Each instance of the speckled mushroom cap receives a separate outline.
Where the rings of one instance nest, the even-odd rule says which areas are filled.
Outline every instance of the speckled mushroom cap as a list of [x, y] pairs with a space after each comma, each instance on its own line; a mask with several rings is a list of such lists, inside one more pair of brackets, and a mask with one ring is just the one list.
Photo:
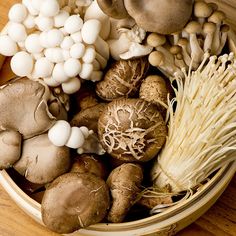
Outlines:
[[167, 133], [167, 129], [162, 116], [155, 105], [152, 104], [141, 99], [117, 99], [107, 105], [102, 115], [100, 116], [98, 124], [98, 134], [103, 147], [112, 157], [122, 160], [129, 161], [142, 161], [140, 162], [148, 161], [155, 157], [165, 142]]
[[109, 190], [105, 182], [100, 178], [92, 174], [86, 173], [81, 174], [77, 173], [68, 173], [57, 178], [47, 189], [42, 201], [42, 219], [49, 229], [59, 233], [71, 233], [76, 230], [80, 229], [99, 222], [104, 218], [110, 205]]
[[131, 17], [133, 17], [138, 25], [147, 31], [152, 32], [163, 34], [170, 34], [181, 30], [185, 25], [189, 19], [191, 15], [193, 6], [193, 0], [142, 0], [139, 1], [135, 0], [124, 0], [125, 7]]

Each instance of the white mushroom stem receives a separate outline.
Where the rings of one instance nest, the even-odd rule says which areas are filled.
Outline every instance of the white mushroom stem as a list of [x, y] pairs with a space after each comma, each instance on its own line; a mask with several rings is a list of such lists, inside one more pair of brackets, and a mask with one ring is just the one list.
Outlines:
[[216, 54], [216, 55], [220, 55], [226, 43], [228, 35], [228, 32], [230, 29], [229, 25], [225, 24], [221, 26], [221, 35], [220, 46], [217, 51]]
[[107, 60], [102, 56], [98, 53], [96, 53], [96, 58], [95, 56], [96, 61], [98, 61], [100, 65], [101, 69], [105, 69], [105, 68], [107, 65]]
[[111, 55], [114, 58], [112, 59], [118, 60], [120, 59], [120, 55], [128, 51], [131, 44], [131, 41], [130, 41], [125, 33], [122, 33], [119, 38], [120, 39], [116, 39], [108, 40], [107, 42], [109, 46]]
[[182, 49], [183, 58], [186, 64], [187, 65], [189, 66], [191, 62], [191, 59], [190, 54], [189, 54], [187, 49], [189, 41], [188, 43], [188, 40], [186, 38], [182, 38], [178, 41], [177, 45], [179, 45]]
[[202, 49], [199, 44], [199, 42], [197, 36], [197, 32], [198, 34], [201, 30], [201, 26], [198, 22], [194, 21], [190, 21], [187, 26], [186, 25], [185, 30], [189, 35], [189, 40], [191, 51], [191, 56], [192, 60], [198, 64], [199, 63], [202, 61], [204, 53]]
[[130, 41], [138, 43], [142, 43], [146, 36], [146, 32], [145, 30], [141, 28], [136, 25], [130, 29], [126, 28], [121, 28], [117, 30], [122, 33], [126, 33], [128, 38], [130, 39]]
[[215, 11], [208, 19], [208, 22], [212, 22], [216, 24], [216, 29], [214, 35], [214, 39], [212, 43], [212, 54], [216, 55], [216, 53], [221, 44], [220, 39], [221, 41], [220, 28], [221, 30], [221, 25], [226, 16], [225, 15], [223, 12], [219, 11]]
[[122, 54], [120, 54], [120, 58], [124, 60], [132, 59], [133, 58], [142, 57], [147, 55], [150, 54], [153, 49], [154, 48], [148, 45], [142, 45], [138, 43], [134, 42], [132, 42], [130, 46], [128, 51]]
[[203, 48], [204, 52], [210, 51], [211, 53], [212, 44], [214, 36], [215, 31], [216, 29], [216, 25], [214, 23], [210, 22], [206, 22], [203, 26], [203, 31], [205, 35], [204, 45]]
[[173, 45], [177, 45], [178, 42], [180, 38], [180, 33], [178, 32], [174, 32], [176, 33], [172, 33], [171, 36], [171, 40]]
[[231, 28], [228, 32], [228, 42], [229, 50], [235, 54], [236, 56], [236, 34]]
[[96, 51], [101, 55], [108, 60], [110, 55], [109, 48], [109, 46], [107, 42], [105, 41], [100, 37], [98, 37], [94, 44]]
[[181, 69], [185, 68], [186, 70], [187, 66], [185, 62], [184, 63], [183, 57], [181, 53], [182, 53], [182, 48], [179, 46], [175, 45], [171, 47], [170, 50], [171, 54], [174, 55], [174, 62], [177, 67]]

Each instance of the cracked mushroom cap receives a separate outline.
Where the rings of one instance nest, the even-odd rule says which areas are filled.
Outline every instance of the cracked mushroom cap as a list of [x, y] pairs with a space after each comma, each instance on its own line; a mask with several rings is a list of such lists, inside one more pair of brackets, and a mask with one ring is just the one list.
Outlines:
[[54, 179], [68, 171], [70, 167], [70, 157], [69, 148], [65, 147], [58, 147], [52, 144], [48, 138], [48, 134], [43, 134], [30, 139], [24, 140], [22, 148], [22, 154], [20, 160], [13, 165], [14, 169], [28, 180], [33, 183], [40, 184], [45, 184], [50, 182], [54, 180]]
[[19, 132], [13, 131], [0, 131], [0, 170], [10, 168], [15, 162], [19, 160], [21, 153], [21, 142], [22, 138]]
[[97, 2], [102, 11], [107, 15], [113, 18], [118, 19], [126, 19], [124, 18], [130, 17], [129, 16], [125, 8], [124, 4], [124, 0], [97, 0]]
[[133, 17], [138, 25], [145, 30], [150, 32], [154, 32], [162, 34], [169, 34], [180, 31], [184, 26], [190, 18], [192, 12], [193, 4], [194, 0], [144, 0], [137, 1], [135, 0], [124, 0], [125, 7], [130, 16]]
[[167, 133], [167, 129], [162, 116], [155, 105], [141, 99], [117, 99], [107, 105], [103, 113], [100, 117], [98, 123], [98, 132], [100, 141], [104, 149], [113, 157], [121, 160], [133, 162], [138, 161], [143, 162], [148, 161], [155, 157], [162, 147], [165, 142]]
[[50, 112], [47, 104], [51, 97], [51, 94], [47, 86], [45, 86], [41, 83], [30, 80], [26, 78], [18, 78], [8, 82], [8, 83], [0, 88], [0, 131], [9, 130], [13, 130], [17, 131], [22, 135], [24, 139], [30, 138], [43, 133], [47, 131], [54, 123], [56, 119]]
[[104, 180], [92, 174], [86, 173], [68, 173], [59, 177], [47, 188], [42, 201], [42, 218], [45, 225], [50, 229], [58, 233], [71, 233], [81, 228], [89, 227], [89, 225], [97, 223], [104, 219], [105, 216], [110, 205], [109, 189]]

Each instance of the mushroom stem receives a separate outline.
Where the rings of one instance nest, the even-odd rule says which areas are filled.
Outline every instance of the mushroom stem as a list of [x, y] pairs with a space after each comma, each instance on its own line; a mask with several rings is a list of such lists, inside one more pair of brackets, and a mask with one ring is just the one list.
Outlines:
[[177, 45], [178, 42], [180, 38], [180, 32], [174, 32], [176, 33], [172, 33], [171, 36], [172, 36], [171, 39], [173, 45]]
[[95, 45], [95, 50], [101, 55], [108, 60], [109, 58], [109, 46], [107, 42], [105, 41], [99, 36], [95, 42], [94, 47]]
[[220, 46], [217, 51], [216, 54], [217, 55], [221, 54], [222, 51], [226, 43], [228, 35], [228, 32], [230, 29], [229, 25], [225, 24], [224, 23], [221, 27], [221, 35]]
[[212, 22], [216, 24], [216, 29], [214, 35], [214, 39], [212, 43], [212, 54], [213, 54], [217, 55], [216, 54], [217, 51], [220, 46], [221, 42], [220, 43], [221, 37], [220, 33], [221, 27], [221, 25], [226, 16], [225, 15], [223, 12], [219, 11], [216, 11], [208, 18], [208, 22]]
[[194, 21], [190, 21], [187, 26], [186, 25], [185, 30], [189, 35], [189, 40], [191, 51], [191, 57], [193, 61], [197, 63], [197, 64], [201, 62], [203, 57], [204, 53], [202, 49], [199, 44], [199, 42], [197, 36], [197, 32], [198, 34], [201, 30], [201, 26], [198, 22]]
[[213, 39], [214, 37], [214, 33], [216, 29], [216, 25], [214, 23], [210, 22], [205, 22], [207, 23], [204, 23], [203, 27], [203, 31], [205, 35], [205, 37], [203, 49], [204, 52], [211, 51]]
[[231, 28], [228, 32], [228, 42], [229, 50], [235, 54], [236, 56], [236, 35], [235, 33]]
[[181, 69], [184, 68], [188, 67], [187, 66], [183, 59], [182, 50], [182, 48], [180, 46], [176, 45], [174, 47], [173, 45], [170, 49], [171, 54], [175, 55], [174, 56], [174, 62], [177, 67]]

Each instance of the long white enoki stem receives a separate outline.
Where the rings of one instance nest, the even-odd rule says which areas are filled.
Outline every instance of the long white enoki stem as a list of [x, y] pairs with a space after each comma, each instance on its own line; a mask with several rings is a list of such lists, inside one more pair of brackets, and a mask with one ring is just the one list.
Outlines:
[[[203, 181], [213, 172], [224, 165], [236, 159], [236, 64], [236, 60], [231, 53], [230, 55], [224, 55], [218, 58], [215, 56], [210, 57], [206, 56], [199, 68], [194, 72], [185, 75], [185, 82], [175, 77], [178, 87], [175, 91], [176, 97], [173, 101], [169, 101], [169, 108], [167, 114], [169, 114], [169, 132], [166, 143], [155, 164], [151, 173], [154, 184], [160, 188], [170, 184], [173, 192], [178, 192], [190, 189]], [[176, 101], [176, 107], [174, 112], [173, 105]]]

